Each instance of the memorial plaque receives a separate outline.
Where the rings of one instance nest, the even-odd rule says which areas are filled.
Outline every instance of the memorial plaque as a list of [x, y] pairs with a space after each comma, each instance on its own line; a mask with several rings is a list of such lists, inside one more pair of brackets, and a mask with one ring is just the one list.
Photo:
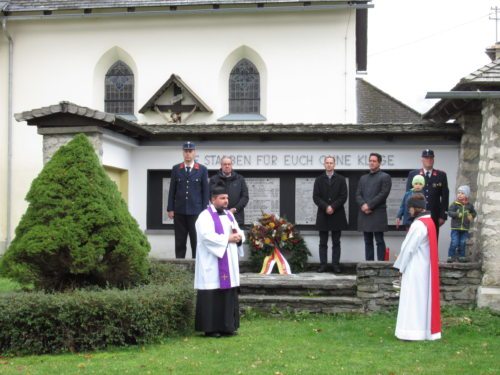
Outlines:
[[168, 198], [170, 183], [171, 178], [163, 178], [162, 181], [162, 224], [173, 224], [173, 219], [168, 218], [167, 210], [168, 202]]
[[314, 225], [316, 221], [317, 209], [316, 205], [313, 201], [313, 190], [314, 186], [315, 178], [295, 178], [295, 223], [302, 225]]
[[406, 191], [406, 183], [407, 177], [397, 177], [399, 178], [392, 177], [392, 186], [391, 191], [387, 199], [387, 207], [388, 221], [389, 225], [395, 225], [395, 220], [401, 204], [403, 198]]
[[280, 215], [280, 178], [245, 178], [248, 187], [250, 200], [248, 204], [245, 208], [245, 224], [251, 224], [257, 221], [262, 216], [262, 212], [271, 214]]

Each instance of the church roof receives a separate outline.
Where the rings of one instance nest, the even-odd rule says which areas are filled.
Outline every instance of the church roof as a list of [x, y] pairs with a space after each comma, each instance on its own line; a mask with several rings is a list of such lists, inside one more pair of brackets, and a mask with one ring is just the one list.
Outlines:
[[[86, 9], [126, 8], [145, 7], [161, 7], [199, 5], [224, 5], [247, 4], [289, 3], [294, 3], [301, 4], [305, 1], [293, 0], [99, 0], [37, 0], [11, 0], [4, 3], [8, 3], [5, 11], [13, 12], [69, 10]], [[357, 4], [364, 5], [372, 0], [309, 0], [308, 3], [337, 4], [343, 4], [356, 7]]]
[[356, 78], [356, 90], [358, 114], [357, 123], [421, 123], [422, 119], [421, 114], [407, 105], [403, 103], [379, 88], [361, 78]]

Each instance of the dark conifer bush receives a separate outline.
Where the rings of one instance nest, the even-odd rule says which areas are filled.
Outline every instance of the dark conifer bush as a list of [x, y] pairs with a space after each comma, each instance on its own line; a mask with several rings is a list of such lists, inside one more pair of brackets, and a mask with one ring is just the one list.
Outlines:
[[37, 289], [54, 290], [61, 290], [90, 285], [124, 287], [142, 282], [146, 276], [148, 268], [147, 256], [150, 249], [148, 241], [129, 212], [116, 186], [105, 173], [92, 146], [85, 135], [78, 135], [70, 142], [58, 150], [33, 182], [26, 198], [29, 205], [16, 230], [16, 236], [2, 258], [1, 270], [4, 275], [24, 284], [33, 283]]

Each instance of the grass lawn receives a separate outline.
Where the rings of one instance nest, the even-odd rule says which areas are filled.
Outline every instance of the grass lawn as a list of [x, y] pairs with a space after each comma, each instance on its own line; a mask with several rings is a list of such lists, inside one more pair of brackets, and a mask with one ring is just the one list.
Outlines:
[[427, 374], [500, 374], [500, 316], [485, 310], [473, 310], [454, 308], [443, 311], [443, 339], [432, 342], [400, 342], [394, 336], [395, 312], [370, 315], [288, 315], [273, 317], [250, 314], [242, 319], [239, 336], [216, 339], [196, 335], [166, 339], [162, 343], [140, 347], [116, 348], [101, 352], [18, 357], [0, 356], [0, 374], [231, 374]]

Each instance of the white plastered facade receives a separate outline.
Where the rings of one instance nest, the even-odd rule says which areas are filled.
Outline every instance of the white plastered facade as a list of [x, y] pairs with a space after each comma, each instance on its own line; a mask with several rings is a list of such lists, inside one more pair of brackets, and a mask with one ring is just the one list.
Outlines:
[[[261, 80], [261, 113], [270, 123], [355, 123], [355, 10], [346, 10], [261, 14], [188, 15], [174, 16], [14, 21], [8, 21], [6, 27], [13, 40], [13, 71], [12, 112], [16, 113], [57, 103], [64, 100], [95, 109], [104, 111], [104, 76], [111, 65], [118, 60], [124, 61], [134, 73], [135, 85], [135, 115], [141, 123], [162, 123], [164, 119], [152, 112], [142, 115], [137, 112], [174, 72], [212, 108], [213, 113], [195, 113], [188, 121], [212, 123], [228, 113], [228, 78], [233, 65], [241, 58], [246, 57], [259, 69]], [[12, 120], [12, 165], [11, 236], [27, 206], [24, 199], [31, 183], [42, 168], [42, 138], [34, 127]], [[2, 251], [7, 237], [7, 134], [8, 122], [6, 111], [0, 111], [0, 251]], [[0, 105], [7, 109], [8, 86], [8, 42], [3, 34], [0, 43]], [[104, 153], [104, 162], [120, 168], [119, 164], [128, 164]], [[177, 155], [164, 161], [164, 167], [172, 165], [177, 159]], [[131, 210], [136, 212], [135, 201], [131, 198]], [[134, 178], [132, 169], [130, 179]]]

